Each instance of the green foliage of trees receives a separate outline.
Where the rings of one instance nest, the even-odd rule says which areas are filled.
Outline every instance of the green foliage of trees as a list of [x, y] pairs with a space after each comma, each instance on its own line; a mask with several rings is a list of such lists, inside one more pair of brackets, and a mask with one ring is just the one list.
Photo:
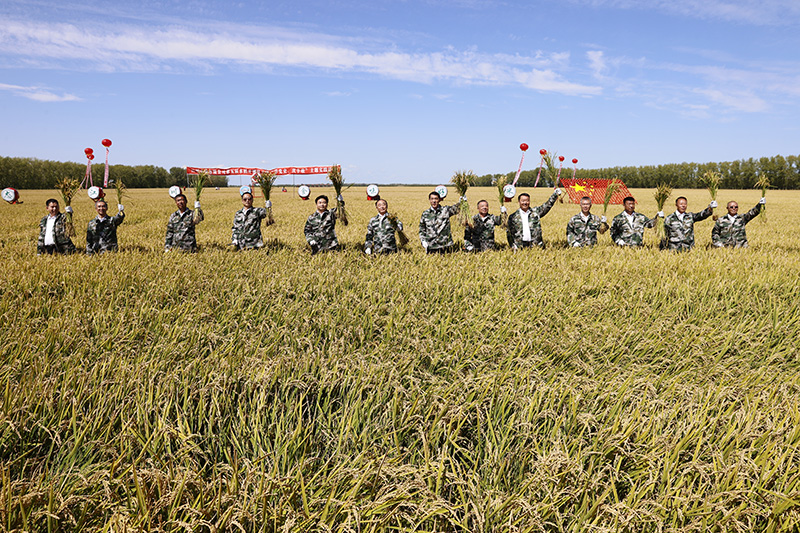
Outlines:
[[[62, 178], [73, 178], [83, 182], [86, 171], [86, 164], [43, 160], [32, 158], [0, 157], [0, 188], [11, 187], [19, 189], [44, 189], [53, 188], [56, 182]], [[161, 167], [150, 165], [141, 165], [133, 166], [116, 164], [109, 166], [109, 181], [120, 180], [129, 188], [161, 188], [176, 185], [187, 186], [186, 170], [181, 167], [173, 167], [168, 171]], [[102, 186], [105, 168], [103, 163], [92, 164], [93, 184]], [[227, 176], [213, 176], [210, 186], [227, 187]]]
[[[578, 169], [575, 177], [581, 179], [620, 179], [630, 188], [654, 188], [660, 183], [667, 183], [676, 188], [705, 188], [704, 184], [700, 181], [700, 177], [709, 170], [719, 172], [723, 177], [721, 187], [735, 189], [753, 188], [759, 176], [763, 173], [767, 175], [773, 187], [780, 189], [800, 189], [800, 156], [784, 156], [778, 155], [773, 157], [751, 158], [727, 162], [687, 163], [640, 166], [622, 166], [596, 169]], [[536, 181], [539, 167], [532, 170], [526, 170], [521, 173], [517, 185], [521, 187], [532, 187]], [[477, 178], [476, 185], [493, 185], [501, 174], [486, 174]], [[573, 169], [565, 166], [562, 172], [562, 178], [572, 178]], [[553, 186], [544, 176], [544, 171], [539, 181], [539, 186]], [[507, 176], [512, 180], [516, 172], [508, 172]]]

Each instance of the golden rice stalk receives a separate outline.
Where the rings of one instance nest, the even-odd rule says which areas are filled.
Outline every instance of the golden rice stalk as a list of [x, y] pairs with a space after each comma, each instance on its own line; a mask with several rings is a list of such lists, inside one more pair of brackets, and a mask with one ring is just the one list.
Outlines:
[[344, 203], [339, 200], [344, 182], [341, 171], [341, 167], [338, 165], [333, 165], [327, 176], [334, 187], [337, 199], [337, 217], [341, 220], [344, 225], [348, 225], [348, 221]]
[[117, 201], [118, 204], [123, 204], [123, 198], [127, 192], [127, 188], [122, 180], [118, 178], [114, 180], [114, 187], [116, 191]]
[[[703, 183], [709, 191], [712, 201], [716, 200], [718, 190], [723, 177], [720, 173], [713, 171], [706, 171], [700, 178], [701, 183]], [[714, 213], [713, 220], [717, 220], [718, 216]]]
[[[755, 188], [760, 188], [762, 192], [762, 198], [764, 198], [767, 190], [770, 186], [770, 182], [768, 176], [762, 172], [755, 184]], [[766, 210], [766, 204], [761, 206], [759, 214], [762, 223], [767, 223]]]
[[614, 194], [620, 189], [621, 185], [621, 181], [617, 179], [613, 179], [607, 186], [604, 194], [603, 209], [603, 215], [606, 216], [608, 206]]
[[[559, 170], [556, 164], [557, 156], [557, 152], [548, 150], [542, 157], [544, 161], [545, 178], [552, 182], [554, 188], [558, 188], [560, 183], [559, 178]], [[558, 199], [560, 203], [563, 203], [563, 199], [564, 195], [560, 195]]]
[[[501, 208], [504, 205], [505, 199], [504, 188], [509, 182], [509, 178], [507, 175], [503, 175], [497, 178], [496, 185], [498, 189], [498, 196]], [[507, 213], [501, 213], [501, 227], [505, 228], [507, 227], [508, 215]]]
[[[460, 170], [455, 172], [451, 179], [451, 183], [454, 185], [460, 197], [465, 197], [469, 187], [474, 181], [476, 177], [472, 170], [466, 171]], [[472, 226], [472, 222], [470, 217], [469, 204], [465, 201], [460, 201], [460, 209], [458, 221], [463, 227]]]
[[403, 230], [399, 229], [397, 216], [395, 214], [389, 213], [387, 217], [390, 223], [397, 233], [397, 240], [399, 248], [403, 248], [409, 243], [409, 239]]
[[195, 200], [200, 202], [200, 197], [202, 193], [204, 185], [205, 185], [209, 178], [208, 174], [205, 172], [200, 172], [196, 177], [193, 184], [194, 189], [195, 193]]
[[[268, 172], [261, 173], [255, 176], [254, 180], [261, 188], [264, 195], [265, 201], [270, 200], [270, 195], [274, 182], [277, 178], [277, 176], [274, 172], [266, 171]], [[271, 206], [267, 208], [268, 215], [266, 221], [267, 226], [274, 224], [274, 220], [272, 208]]]
[[[55, 187], [61, 194], [65, 208], [71, 206], [71, 200], [80, 188], [80, 182], [77, 180], [69, 178], [63, 178], [56, 183]], [[73, 223], [72, 214], [73, 213], [65, 212], [66, 225], [65, 223], [67, 233], [69, 237], [75, 237], [76, 235]]]
[[[672, 186], [661, 182], [656, 188], [656, 192], [653, 194], [659, 211], [663, 211], [663, 206], [672, 193]], [[661, 240], [665, 237], [664, 224], [664, 220], [659, 217], [656, 223], [656, 231], [658, 239]]]

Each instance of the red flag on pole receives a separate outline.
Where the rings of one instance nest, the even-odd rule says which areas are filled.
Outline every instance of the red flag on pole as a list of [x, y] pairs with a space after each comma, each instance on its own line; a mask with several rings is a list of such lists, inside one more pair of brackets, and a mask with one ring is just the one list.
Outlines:
[[[582, 197], [587, 196], [591, 197], [594, 204], [603, 204], [605, 193], [608, 184], [615, 180], [607, 179], [570, 179], [562, 178], [561, 183], [563, 187], [567, 192], [571, 203], [579, 204]], [[630, 194], [626, 186], [618, 179], [620, 185], [611, 198], [610, 204], [622, 204], [622, 200]]]

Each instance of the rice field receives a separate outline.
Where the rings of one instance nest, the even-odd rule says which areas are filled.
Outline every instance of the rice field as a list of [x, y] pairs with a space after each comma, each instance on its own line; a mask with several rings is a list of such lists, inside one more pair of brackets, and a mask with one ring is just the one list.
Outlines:
[[[127, 218], [118, 231], [121, 252], [102, 256], [36, 257], [35, 245], [45, 200], [56, 191], [20, 191], [24, 205], [0, 204], [0, 395], [0, 531], [666, 531], [796, 531], [800, 526], [800, 280], [800, 235], [791, 228], [800, 191], [769, 191], [767, 224], [755, 219], [747, 227], [749, 250], [708, 249], [713, 220], [696, 223], [697, 248], [683, 255], [658, 251], [653, 230], [647, 230], [645, 250], [612, 248], [607, 232], [595, 249], [566, 249], [565, 226], [579, 206], [558, 202], [542, 222], [547, 249], [425, 256], [416, 235], [429, 188], [382, 187], [382, 195], [406, 226], [411, 252], [373, 258], [360, 253], [368, 219], [376, 213], [361, 187], [344, 191], [350, 224], [336, 229], [345, 251], [311, 256], [301, 233], [316, 194], [333, 190], [312, 188], [312, 202], [272, 189], [275, 225], [264, 229], [266, 249], [237, 253], [228, 248], [234, 212], [241, 206], [236, 189], [203, 191], [204, 221], [197, 229], [199, 254], [163, 254], [164, 225], [175, 206], [164, 190], [132, 190], [125, 201]], [[83, 191], [73, 203], [79, 249], [94, 207]], [[720, 206], [735, 198], [743, 213], [757, 203], [760, 190], [719, 191]], [[706, 190], [675, 190], [666, 207], [681, 193], [689, 198], [689, 211], [699, 211], [710, 201]], [[471, 211], [482, 197], [498, 212], [496, 189], [469, 189]], [[633, 190], [648, 217], [656, 212], [653, 190]], [[540, 205], [551, 191], [534, 188], [531, 205]], [[622, 208], [609, 206], [609, 219]]]

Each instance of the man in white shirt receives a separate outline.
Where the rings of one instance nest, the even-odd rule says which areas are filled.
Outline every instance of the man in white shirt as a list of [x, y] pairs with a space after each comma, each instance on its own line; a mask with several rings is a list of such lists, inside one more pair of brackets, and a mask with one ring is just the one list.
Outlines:
[[[44, 254], [69, 254], [74, 253], [76, 249], [68, 234], [66, 216], [59, 211], [59, 202], [55, 199], [51, 199], [46, 200], [47, 215], [42, 218], [40, 222], [40, 233], [37, 245], [37, 252], [39, 255]], [[70, 206], [66, 208], [68, 213], [73, 213]]]
[[519, 209], [509, 216], [507, 234], [509, 244], [513, 250], [535, 246], [544, 248], [540, 219], [548, 213], [562, 192], [559, 188], [556, 188], [545, 203], [535, 208], [530, 208], [530, 194], [524, 193], [518, 195]]

